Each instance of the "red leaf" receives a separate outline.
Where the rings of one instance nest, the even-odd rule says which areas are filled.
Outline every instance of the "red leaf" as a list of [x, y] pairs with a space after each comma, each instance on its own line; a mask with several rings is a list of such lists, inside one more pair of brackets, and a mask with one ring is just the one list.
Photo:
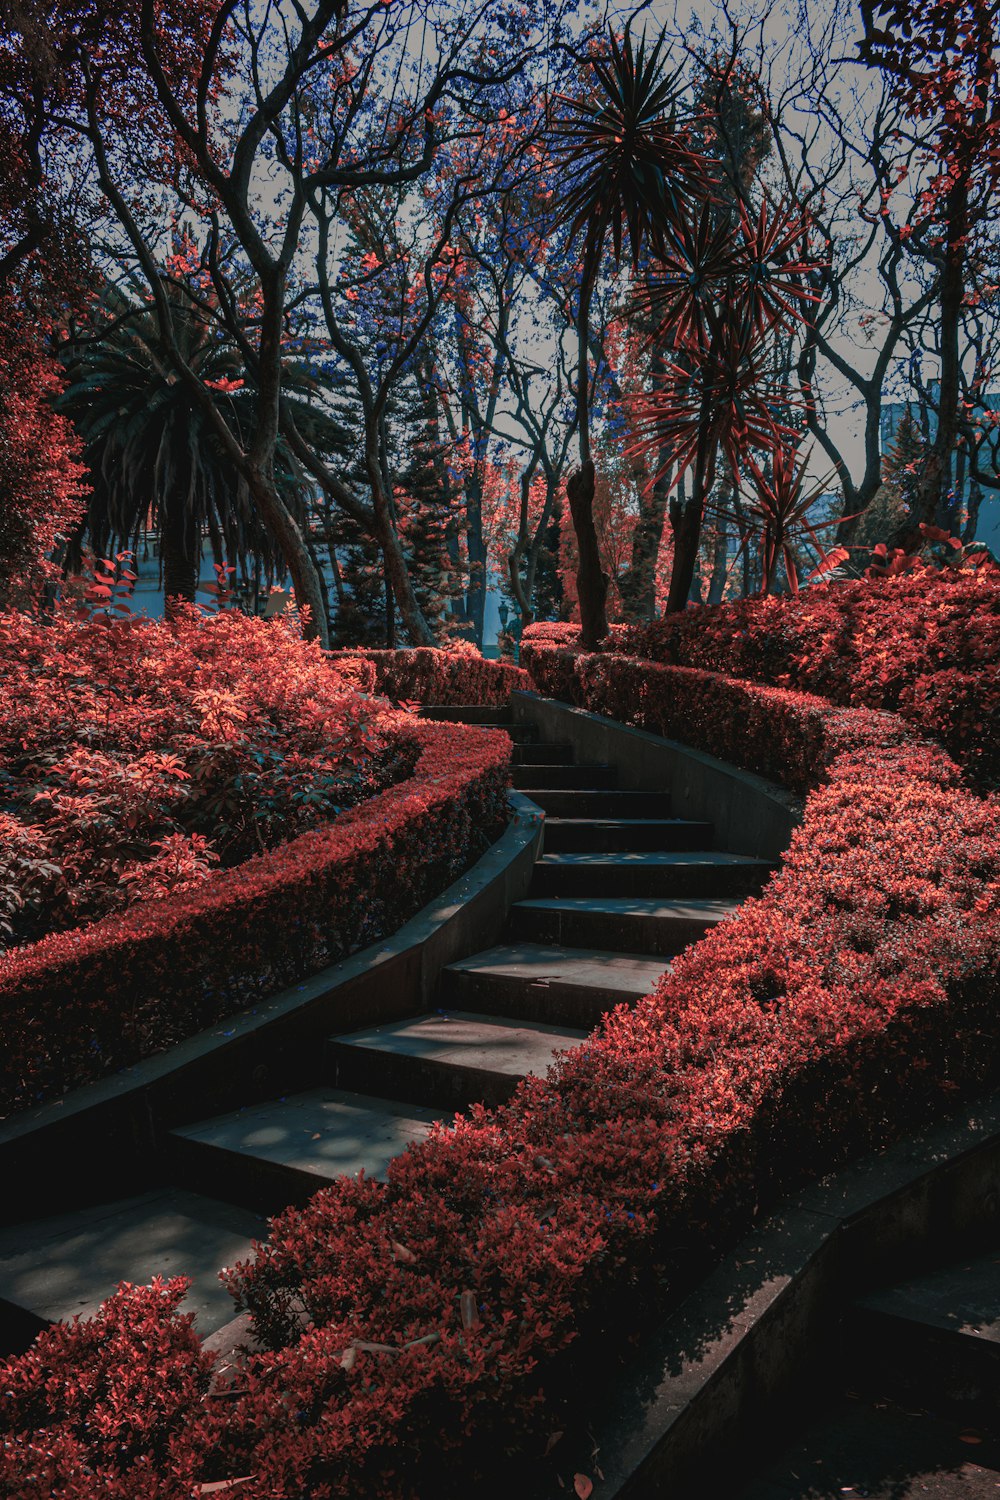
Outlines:
[[580, 1500], [589, 1500], [593, 1490], [593, 1484], [589, 1477], [581, 1473], [577, 1473], [574, 1477], [574, 1489], [576, 1494]]

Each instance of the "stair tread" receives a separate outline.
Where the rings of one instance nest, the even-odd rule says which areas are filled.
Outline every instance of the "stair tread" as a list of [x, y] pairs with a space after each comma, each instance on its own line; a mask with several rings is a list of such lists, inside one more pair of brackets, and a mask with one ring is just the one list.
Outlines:
[[519, 1076], [544, 1073], [556, 1052], [575, 1046], [587, 1037], [586, 1031], [534, 1022], [494, 1017], [473, 1012], [445, 1010], [332, 1038], [339, 1045], [379, 1050], [405, 1056]]
[[590, 864], [635, 866], [699, 864], [699, 865], [744, 866], [750, 868], [772, 868], [771, 862], [757, 857], [716, 850], [692, 851], [653, 851], [563, 851], [544, 854], [537, 863], [548, 866]]
[[515, 907], [560, 912], [585, 913], [703, 921], [721, 921], [737, 911], [741, 902], [719, 898], [694, 898], [687, 900], [670, 900], [654, 897], [561, 896], [557, 897], [530, 897], [515, 903]]
[[531, 984], [553, 982], [606, 989], [610, 987], [639, 996], [647, 995], [668, 967], [661, 958], [612, 951], [536, 944], [525, 942], [498, 945], [448, 966], [452, 972], [520, 978]]
[[198, 1332], [204, 1337], [234, 1316], [233, 1302], [217, 1278], [220, 1268], [248, 1255], [252, 1242], [266, 1236], [266, 1220], [253, 1213], [187, 1190], [169, 1188], [28, 1222], [0, 1231], [0, 1297], [48, 1321], [67, 1320], [75, 1314], [90, 1315], [123, 1281], [146, 1285], [154, 1275], [187, 1275], [193, 1280], [181, 1310], [195, 1313]]
[[858, 1298], [858, 1307], [925, 1326], [1000, 1345], [1000, 1249], [979, 1258], [966, 1260]]
[[189, 1141], [296, 1169], [326, 1181], [364, 1169], [367, 1176], [383, 1176], [390, 1160], [414, 1140], [426, 1137], [434, 1122], [451, 1117], [426, 1107], [399, 1103], [334, 1088], [318, 1088], [294, 1094], [176, 1129], [172, 1134]]

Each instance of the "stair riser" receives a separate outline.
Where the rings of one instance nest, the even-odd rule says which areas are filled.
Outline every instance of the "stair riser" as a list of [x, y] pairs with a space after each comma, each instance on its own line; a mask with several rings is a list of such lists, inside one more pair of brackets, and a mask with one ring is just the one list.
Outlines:
[[540, 787], [534, 800], [552, 817], [611, 819], [623, 818], [636, 819], [642, 818], [663, 819], [672, 817], [671, 798], [668, 793], [656, 793], [585, 789], [581, 790], [548, 790]]
[[524, 790], [532, 788], [565, 789], [583, 788], [590, 789], [615, 788], [617, 781], [617, 773], [614, 767], [564, 764], [539, 765], [529, 764], [515, 764], [513, 768], [513, 784], [515, 788]]
[[769, 872], [748, 871], [738, 867], [699, 865], [671, 867], [622, 866], [613, 870], [603, 866], [548, 867], [540, 863], [535, 867], [530, 892], [531, 897], [572, 896], [617, 896], [689, 898], [744, 896], [758, 893], [769, 877]]
[[6, 1358], [26, 1352], [39, 1334], [52, 1325], [48, 1320], [40, 1317], [27, 1308], [0, 1298], [0, 1359]]
[[575, 986], [556, 982], [532, 984], [514, 976], [472, 974], [446, 970], [441, 975], [441, 1004], [445, 1007], [592, 1031], [606, 1013], [623, 1001], [634, 1003], [634, 994], [588, 986]]
[[634, 953], [645, 953], [667, 957], [674, 956], [702, 936], [716, 924], [694, 920], [597, 913], [557, 912], [513, 906], [510, 915], [508, 934], [503, 941], [522, 941]]
[[544, 830], [544, 849], [546, 853], [569, 852], [676, 851], [703, 850], [712, 846], [713, 830], [711, 825], [702, 823], [645, 823], [621, 827], [594, 821], [577, 825], [547, 821]]
[[538, 731], [535, 726], [520, 723], [495, 721], [485, 723], [477, 727], [502, 730], [508, 734], [515, 746], [524, 747], [534, 747], [538, 739]]
[[574, 757], [573, 748], [569, 744], [557, 743], [535, 743], [529, 745], [515, 744], [512, 751], [512, 764], [516, 766], [521, 764], [572, 765]]
[[292, 1205], [302, 1206], [331, 1180], [293, 1167], [176, 1136], [168, 1136], [164, 1143], [165, 1162], [170, 1178], [177, 1186], [220, 1199], [260, 1214], [273, 1215]]
[[458, 1065], [442, 1060], [402, 1056], [391, 1052], [354, 1046], [344, 1046], [332, 1040], [327, 1049], [327, 1077], [332, 1086], [364, 1094], [447, 1111], [458, 1111], [475, 1102], [483, 1102], [490, 1106], [499, 1105], [510, 1098], [520, 1081], [519, 1077], [472, 1066]]
[[853, 1382], [901, 1404], [916, 1403], [941, 1415], [947, 1414], [991, 1425], [1000, 1417], [1000, 1343], [867, 1309], [852, 1309], [844, 1323], [844, 1347], [850, 1354]]

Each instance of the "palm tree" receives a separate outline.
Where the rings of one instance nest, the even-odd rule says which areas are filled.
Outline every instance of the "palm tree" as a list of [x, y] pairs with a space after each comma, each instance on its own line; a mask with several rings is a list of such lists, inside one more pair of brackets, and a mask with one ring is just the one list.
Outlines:
[[[157, 314], [152, 303], [108, 286], [93, 326], [74, 333], [62, 348], [68, 383], [59, 403], [82, 437], [92, 488], [85, 529], [95, 550], [105, 555], [117, 545], [133, 546], [149, 521], [158, 529], [165, 598], [193, 600], [198, 583], [203, 535], [208, 528], [215, 547], [235, 562], [262, 561], [267, 571], [283, 569], [279, 550], [265, 531], [251, 503], [245, 481], [223, 451], [203, 409], [175, 374], [164, 349]], [[224, 335], [212, 315], [211, 298], [201, 289], [196, 297], [180, 282], [165, 279], [177, 342], [184, 359], [216, 397], [226, 421], [242, 438], [253, 428], [255, 393], [239, 351]], [[320, 387], [303, 367], [289, 363], [285, 371], [286, 397], [300, 424], [333, 452], [342, 451], [347, 436], [322, 405], [312, 402]], [[288, 449], [279, 443], [275, 477], [286, 504], [301, 513], [305, 489], [302, 476]]]
[[616, 265], [621, 261], [626, 232], [634, 268], [647, 244], [655, 254], [664, 251], [665, 237], [692, 197], [703, 190], [705, 175], [701, 157], [689, 147], [687, 130], [677, 125], [675, 83], [662, 73], [662, 39], [647, 53], [644, 40], [635, 50], [627, 29], [622, 44], [609, 32], [607, 55], [590, 58], [593, 87], [587, 98], [556, 96], [563, 113], [553, 129], [553, 151], [563, 170], [568, 187], [556, 223], [568, 226], [571, 242], [581, 234], [583, 259], [577, 316], [578, 362], [576, 393], [581, 465], [566, 486], [579, 549], [578, 589], [583, 643], [593, 649], [607, 633], [605, 606], [607, 582], [601, 568], [593, 516], [595, 477], [591, 451], [589, 351], [591, 302], [609, 237]]

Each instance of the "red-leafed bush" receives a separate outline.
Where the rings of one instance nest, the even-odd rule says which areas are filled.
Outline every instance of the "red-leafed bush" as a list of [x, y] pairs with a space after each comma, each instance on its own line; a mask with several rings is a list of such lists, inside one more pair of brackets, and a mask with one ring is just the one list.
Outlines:
[[[816, 693], [836, 703], [891, 710], [922, 732], [937, 737], [980, 785], [1000, 784], [1000, 571], [984, 568], [974, 572], [924, 568], [890, 579], [813, 585], [795, 597], [750, 599], [666, 617], [644, 627], [620, 628], [614, 632], [615, 648], [623, 653]], [[552, 643], [529, 628], [527, 638]]]
[[217, 863], [226, 869], [322, 823], [409, 771], [413, 759], [397, 747], [398, 717], [357, 690], [372, 687], [374, 674], [364, 661], [331, 669], [317, 646], [303, 641], [290, 626], [228, 612], [206, 618], [192, 606], [170, 623], [133, 617], [111, 618], [109, 608], [81, 617], [71, 604], [46, 623], [20, 614], [0, 615], [0, 767], [4, 805], [0, 820], [0, 946], [12, 948], [201, 883]]
[[[255, 1499], [462, 1492], [461, 1471], [444, 1452], [493, 1434], [523, 1454], [552, 1430], [541, 1393], [556, 1356], [609, 1319], [638, 1321], [635, 1277], [644, 1265], [668, 1266], [678, 1241], [694, 1255], [740, 1231], [763, 1201], [856, 1150], [884, 1142], [987, 1082], [1000, 1064], [996, 1011], [1000, 982], [1000, 801], [971, 794], [943, 750], [916, 740], [898, 719], [868, 710], [835, 710], [819, 699], [645, 662], [617, 664], [631, 674], [628, 721], [653, 726], [682, 686], [690, 740], [712, 746], [720, 699], [731, 714], [726, 749], [751, 764], [768, 717], [777, 721], [769, 744], [790, 757], [797, 785], [814, 787], [782, 869], [764, 892], [677, 959], [654, 993], [632, 1010], [621, 1008], [543, 1079], [528, 1079], [502, 1109], [473, 1111], [394, 1161], [385, 1184], [347, 1178], [274, 1221], [271, 1240], [227, 1278], [273, 1350], [250, 1359], [211, 1476], [255, 1475], [242, 1491]], [[600, 711], [609, 705], [611, 659], [570, 661], [551, 651], [552, 671], [572, 674], [577, 700]], [[550, 654], [536, 645], [532, 667], [544, 691]], [[606, 1332], [588, 1357], [604, 1357]]]
[[510, 747], [506, 734], [426, 722], [399, 713], [390, 715], [396, 751], [413, 769], [405, 779], [265, 854], [182, 889], [71, 931], [57, 933], [0, 958], [0, 1006], [5, 1044], [0, 1069], [0, 1109], [21, 1108], [130, 1063], [395, 929], [469, 864], [504, 818]]
[[53, 399], [62, 388], [58, 364], [46, 353], [37, 318], [27, 317], [11, 295], [0, 296], [0, 608], [27, 605], [35, 599], [44, 583], [56, 573], [50, 558], [58, 543], [76, 528], [84, 508], [84, 466], [80, 461], [80, 444], [67, 418], [53, 409]]
[[512, 691], [529, 689], [531, 685], [527, 672], [507, 662], [485, 659], [470, 643], [458, 642], [447, 649], [415, 648], [398, 650], [348, 649], [331, 653], [334, 664], [354, 659], [372, 663], [375, 669], [375, 691], [397, 702], [499, 705], [506, 703]]
[[189, 1284], [184, 1277], [142, 1288], [123, 1284], [96, 1316], [55, 1326], [41, 1334], [27, 1354], [0, 1366], [0, 1494], [25, 1500], [158, 1500], [196, 1494], [218, 1423], [204, 1403], [211, 1384], [213, 1358], [204, 1351], [192, 1325], [194, 1316], [177, 1311]]

